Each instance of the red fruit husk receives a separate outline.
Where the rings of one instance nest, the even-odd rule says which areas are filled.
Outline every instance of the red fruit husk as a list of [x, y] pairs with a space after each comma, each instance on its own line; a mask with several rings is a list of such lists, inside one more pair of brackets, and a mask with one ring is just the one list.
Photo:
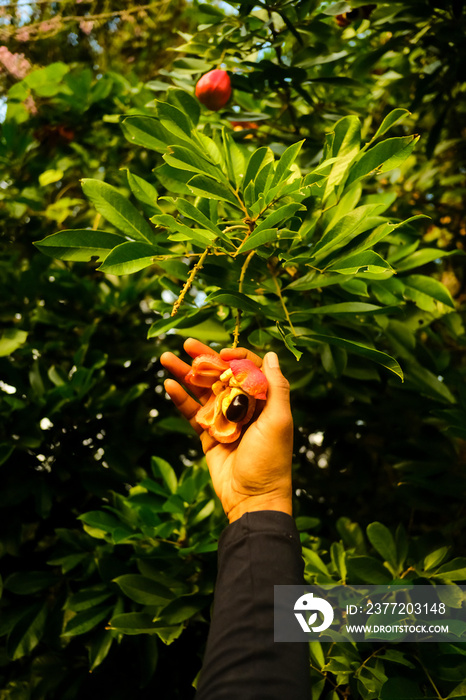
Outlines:
[[244, 391], [255, 398], [265, 400], [267, 396], [268, 381], [262, 371], [250, 360], [233, 360], [229, 363], [236, 380]]
[[230, 366], [219, 357], [221, 356], [210, 354], [204, 354], [198, 356], [193, 360], [192, 367], [185, 378], [187, 382], [195, 386], [202, 387], [211, 387], [213, 383], [217, 381], [222, 373]]
[[195, 93], [200, 102], [206, 106], [209, 110], [217, 111], [226, 105], [231, 95], [232, 90], [231, 83], [228, 73], [220, 69], [216, 69], [207, 73], [201, 77], [196, 86]]
[[[219, 442], [227, 444], [236, 441], [240, 437], [243, 427], [249, 423], [253, 416], [256, 403], [255, 399], [266, 400], [267, 390], [267, 379], [260, 369], [250, 360], [233, 360], [226, 362], [221, 359], [219, 355], [209, 354], [204, 354], [196, 357], [193, 361], [191, 369], [185, 376], [185, 382], [198, 387], [211, 388], [212, 392], [206, 404], [197, 411], [196, 420], [200, 426]], [[222, 408], [222, 401], [229, 396], [232, 388], [238, 386], [249, 395], [249, 409], [243, 420], [239, 422], [229, 421], [223, 413]], [[220, 376], [229, 368], [234, 375], [220, 380]]]

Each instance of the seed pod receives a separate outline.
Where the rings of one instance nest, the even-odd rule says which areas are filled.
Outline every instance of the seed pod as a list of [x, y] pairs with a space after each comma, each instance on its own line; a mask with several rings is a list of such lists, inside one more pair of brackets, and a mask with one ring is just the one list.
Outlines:
[[195, 386], [211, 389], [211, 394], [207, 402], [196, 412], [196, 422], [218, 442], [227, 444], [234, 442], [240, 438], [242, 430], [251, 420], [254, 414], [256, 406], [256, 399], [266, 400], [267, 382], [265, 375], [250, 360], [234, 360], [226, 362], [216, 355], [200, 355], [193, 361], [191, 369], [185, 377], [185, 382]]
[[230, 421], [237, 423], [243, 420], [248, 412], [249, 404], [249, 400], [247, 394], [237, 394], [233, 399], [227, 409], [225, 413], [225, 417]]

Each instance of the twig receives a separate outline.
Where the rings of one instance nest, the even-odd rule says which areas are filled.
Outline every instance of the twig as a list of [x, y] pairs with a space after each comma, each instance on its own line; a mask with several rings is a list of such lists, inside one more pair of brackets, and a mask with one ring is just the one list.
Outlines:
[[181, 305], [186, 294], [190, 288], [198, 271], [202, 268], [205, 259], [210, 251], [210, 247], [207, 247], [191, 271], [185, 284], [184, 285], [178, 298], [175, 302], [172, 309], [171, 314], [171, 318], [178, 312], [180, 305]]
[[250, 228], [246, 225], [244, 224], [237, 224], [239, 225], [234, 225], [226, 227], [223, 231], [223, 233], [226, 233], [236, 229], [246, 229]]
[[[5, 27], [1, 29], [0, 34], [13, 35], [25, 29], [29, 32], [39, 30], [41, 25], [45, 22], [56, 22], [56, 29], [59, 30], [63, 28], [63, 23], [83, 21], [94, 21], [112, 18], [113, 17], [130, 15], [143, 10], [146, 10], [160, 6], [162, 4], [159, 0], [156, 2], [152, 2], [145, 5], [140, 5], [136, 7], [110, 12], [105, 12], [97, 14], [92, 14], [67, 16], [58, 14], [49, 19], [36, 22], [29, 25], [23, 25], [20, 27], [12, 27], [10, 31]], [[16, 6], [13, 2], [7, 5], [3, 5], [3, 7]]]
[[[247, 257], [241, 269], [239, 280], [239, 292], [242, 293], [244, 279], [246, 271], [250, 261], [255, 254], [255, 250], [252, 250]], [[241, 309], [237, 308], [236, 321], [235, 325], [233, 342], [232, 347], [235, 348], [237, 347], [239, 341], [239, 337], [241, 317]]]
[[437, 696], [439, 700], [444, 700], [444, 699], [433, 680], [429, 672], [421, 660], [418, 656], [414, 655], [414, 657], [419, 663], [426, 675], [433, 688], [435, 693]]
[[95, 217], [94, 220], [92, 229], [95, 230], [97, 230], [100, 222], [101, 216], [102, 215], [98, 212]]
[[274, 282], [277, 292], [279, 298], [288, 323], [293, 335], [297, 336], [296, 332], [294, 328], [288, 311], [285, 304], [277, 279], [277, 275], [274, 273], [273, 278]]

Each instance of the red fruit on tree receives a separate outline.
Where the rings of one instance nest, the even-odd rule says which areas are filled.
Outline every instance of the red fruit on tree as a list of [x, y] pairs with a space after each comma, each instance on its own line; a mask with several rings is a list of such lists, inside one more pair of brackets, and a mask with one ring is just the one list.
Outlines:
[[232, 92], [230, 77], [226, 71], [219, 69], [215, 69], [202, 76], [196, 85], [195, 94], [199, 101], [206, 106], [209, 110], [217, 111], [227, 104]]

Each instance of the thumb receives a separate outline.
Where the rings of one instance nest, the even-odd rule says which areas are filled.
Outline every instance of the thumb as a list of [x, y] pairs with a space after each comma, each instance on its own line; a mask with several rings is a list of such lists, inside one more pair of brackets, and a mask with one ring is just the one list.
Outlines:
[[267, 401], [262, 413], [264, 417], [277, 419], [281, 421], [291, 419], [290, 401], [290, 388], [288, 380], [285, 378], [280, 369], [278, 357], [275, 352], [270, 352], [265, 355], [261, 369], [264, 373], [268, 382], [268, 388]]

